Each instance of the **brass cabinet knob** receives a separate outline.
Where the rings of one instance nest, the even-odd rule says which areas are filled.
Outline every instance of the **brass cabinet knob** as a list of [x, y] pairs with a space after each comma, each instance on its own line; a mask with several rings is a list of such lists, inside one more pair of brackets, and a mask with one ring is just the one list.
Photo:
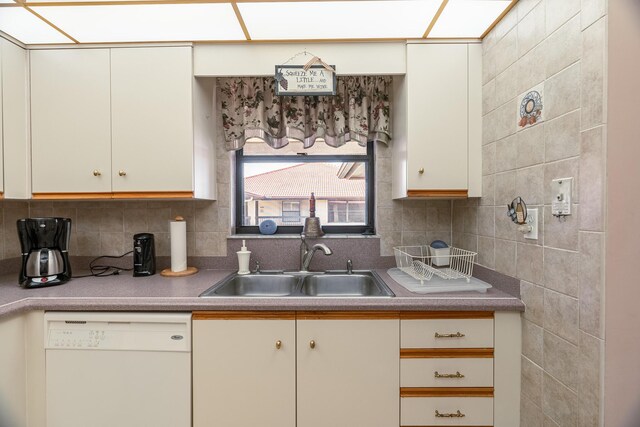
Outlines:
[[440, 418], [461, 418], [467, 416], [459, 410], [456, 411], [456, 413], [441, 413], [437, 410], [435, 410], [435, 417]]
[[94, 170], [93, 173], [93, 175], [97, 177], [100, 176], [101, 176], [101, 172], [98, 170]]
[[316, 345], [316, 344], [314, 340], [311, 340], [309, 344], [311, 349], [314, 349]]
[[118, 174], [122, 177], [122, 176], [126, 176], [126, 172], [122, 170], [120, 170]]
[[277, 340], [275, 344], [276, 348], [276, 349], [280, 349], [282, 347], [282, 343], [281, 340]]
[[418, 171], [419, 174], [423, 174], [424, 172], [424, 168], [420, 168]]

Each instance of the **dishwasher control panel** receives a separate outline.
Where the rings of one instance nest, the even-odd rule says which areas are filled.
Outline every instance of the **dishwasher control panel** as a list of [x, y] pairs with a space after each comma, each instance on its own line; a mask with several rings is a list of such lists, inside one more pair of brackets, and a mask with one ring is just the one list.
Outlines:
[[190, 314], [152, 314], [130, 313], [79, 313], [49, 312], [45, 314], [45, 349], [123, 350], [128, 351], [161, 351], [184, 352], [191, 351], [191, 323]]

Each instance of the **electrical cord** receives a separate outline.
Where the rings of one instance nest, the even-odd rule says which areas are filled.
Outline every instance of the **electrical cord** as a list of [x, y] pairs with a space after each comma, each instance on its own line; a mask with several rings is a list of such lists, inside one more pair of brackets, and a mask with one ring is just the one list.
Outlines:
[[97, 277], [105, 277], [109, 276], [118, 275], [122, 271], [129, 271], [133, 270], [133, 267], [129, 268], [125, 268], [112, 265], [96, 265], [95, 263], [99, 260], [108, 258], [109, 259], [120, 259], [128, 255], [133, 253], [133, 250], [118, 256], [100, 256], [92, 260], [89, 264], [90, 274], [77, 276], [72, 276], [72, 278]]

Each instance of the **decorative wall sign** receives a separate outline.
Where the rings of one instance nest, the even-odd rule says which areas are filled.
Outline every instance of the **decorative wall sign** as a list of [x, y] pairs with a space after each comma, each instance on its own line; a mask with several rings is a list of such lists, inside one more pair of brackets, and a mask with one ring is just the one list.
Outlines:
[[533, 125], [543, 120], [542, 119], [543, 104], [542, 101], [542, 90], [537, 88], [528, 92], [523, 96], [519, 106], [519, 126], [523, 128], [529, 125]]
[[334, 96], [336, 93], [336, 80], [335, 66], [330, 66], [334, 71], [329, 70], [325, 65], [314, 65], [309, 67], [301, 65], [275, 65], [276, 95], [297, 96]]

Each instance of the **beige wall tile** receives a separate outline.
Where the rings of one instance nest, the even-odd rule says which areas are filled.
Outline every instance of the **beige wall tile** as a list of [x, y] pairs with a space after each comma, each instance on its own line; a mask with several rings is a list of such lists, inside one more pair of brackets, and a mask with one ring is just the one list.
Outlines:
[[580, 309], [580, 329], [594, 336], [604, 338], [604, 329], [603, 325], [604, 321], [604, 269], [603, 271], [604, 248], [605, 242], [603, 233], [595, 233], [581, 232], [579, 237], [580, 243], [580, 253], [578, 269], [578, 278]]
[[508, 240], [517, 240], [518, 236], [517, 225], [511, 221], [511, 219], [507, 215], [506, 203], [503, 207], [499, 205], [495, 209], [495, 234], [496, 238]]
[[452, 213], [452, 230], [455, 232], [464, 232], [464, 219], [466, 208], [465, 206], [454, 206]]
[[487, 206], [483, 206], [478, 209], [478, 233], [480, 236], [493, 237], [495, 236], [495, 208]]
[[521, 57], [544, 39], [545, 35], [545, 2], [540, 2], [522, 19], [517, 27], [518, 37], [518, 55]]
[[101, 213], [102, 209], [98, 208], [79, 208], [77, 211], [78, 219], [76, 227], [78, 231], [87, 232], [95, 232], [99, 231], [101, 219]]
[[544, 132], [545, 124], [541, 123], [536, 125], [528, 127], [524, 130], [518, 132], [517, 151], [517, 156], [516, 163], [518, 168], [540, 164], [544, 162]]
[[148, 230], [148, 226], [146, 213], [146, 209], [142, 208], [137, 208], [129, 209], [127, 208], [123, 210], [124, 228], [125, 232], [139, 233]]
[[581, 133], [581, 151], [579, 167], [580, 168], [579, 187], [580, 211], [580, 230], [591, 231], [604, 231], [605, 193], [606, 167], [606, 147], [604, 131], [604, 126], [595, 128]]
[[376, 179], [382, 182], [392, 182], [392, 163], [391, 158], [377, 158], [376, 163]]
[[495, 205], [495, 175], [487, 175], [482, 178], [482, 197], [480, 201], [480, 205], [486, 205], [491, 206]]
[[517, 99], [513, 97], [513, 99], [502, 105], [492, 112], [494, 123], [491, 125], [495, 126], [494, 133], [494, 140], [498, 140], [506, 138], [508, 136], [515, 134], [517, 130], [517, 122], [514, 111], [517, 111]]
[[522, 323], [522, 354], [538, 366], [542, 366], [543, 362], [543, 328], [525, 319]]
[[586, 28], [592, 24], [605, 15], [606, 11], [607, 4], [607, 0], [581, 0], [581, 21], [582, 29]]
[[423, 231], [402, 231], [402, 245], [407, 246], [414, 246], [425, 245], [427, 242], [427, 233]]
[[518, 95], [518, 64], [515, 62], [495, 78], [495, 100], [496, 106], [500, 106]]
[[541, 284], [543, 276], [543, 249], [541, 246], [519, 243], [517, 245], [517, 265], [516, 269], [517, 277], [523, 280], [537, 284]]
[[521, 293], [521, 299], [526, 307], [524, 314], [524, 318], [540, 326], [543, 326], [544, 316], [544, 288], [529, 282], [521, 281], [520, 291]]
[[586, 29], [582, 34], [582, 46], [583, 51], [581, 83], [582, 96], [581, 111], [581, 129], [588, 129], [606, 122], [606, 100], [605, 95], [607, 82], [606, 77], [606, 17], [598, 21]]
[[402, 231], [424, 231], [426, 228], [426, 209], [423, 203], [410, 204], [404, 203], [402, 217]]
[[495, 190], [495, 201], [496, 205], [501, 206], [505, 206], [513, 200], [517, 196], [516, 191], [516, 175], [515, 171], [508, 172], [497, 174], [495, 176], [496, 185]]
[[516, 168], [517, 148], [518, 139], [516, 135], [512, 135], [504, 139], [500, 140], [495, 143], [495, 172], [502, 172], [512, 170]]
[[[394, 208], [382, 207], [377, 209], [377, 214], [376, 227], [379, 233], [391, 231], [402, 231], [402, 226], [401, 215], [399, 215]], [[400, 219], [399, 221], [397, 218], [398, 216]]]
[[550, 120], [557, 117], [574, 110], [580, 107], [581, 71], [580, 62], [574, 64], [555, 75], [545, 81], [544, 97], [543, 104], [544, 102], [545, 119]]
[[578, 300], [574, 298], [549, 290], [545, 290], [544, 301], [544, 308], [545, 312], [544, 325], [545, 329], [576, 345], [578, 344]]
[[577, 392], [578, 376], [578, 346], [570, 343], [549, 332], [545, 331], [543, 340], [544, 344], [543, 355], [544, 353], [544, 370], [553, 377], [561, 382], [575, 392]]
[[530, 399], [523, 395], [521, 397], [520, 424], [520, 427], [543, 427], [543, 415], [541, 407], [534, 404]]
[[451, 203], [441, 207], [426, 207], [426, 227], [427, 231], [450, 231], [452, 223], [452, 214]]
[[478, 254], [477, 263], [491, 269], [495, 269], [495, 239], [492, 237], [486, 237], [478, 236]]
[[546, 4], [546, 30], [548, 35], [550, 35], [580, 11], [580, 0], [550, 0], [545, 2]]
[[576, 426], [577, 416], [577, 397], [575, 393], [555, 379], [546, 373], [543, 373], [543, 409], [544, 413], [561, 426]]
[[482, 91], [483, 103], [483, 115], [485, 115], [491, 111], [492, 111], [498, 106], [496, 98], [496, 82], [495, 78], [489, 81], [483, 85]]
[[519, 0], [516, 6], [518, 18], [519, 21], [523, 19], [535, 6], [539, 4], [541, 0]]
[[549, 417], [545, 415], [544, 418], [543, 423], [543, 427], [559, 427], [561, 426]]
[[101, 251], [101, 240], [99, 231], [93, 232], [77, 231], [77, 251], [74, 255], [91, 256], [95, 256], [104, 255]]
[[380, 182], [378, 181], [375, 186], [376, 196], [376, 205], [379, 207], [389, 207], [393, 206], [392, 193], [392, 184], [389, 182]]
[[381, 256], [393, 256], [394, 254], [393, 248], [402, 245], [402, 236], [401, 232], [397, 231], [387, 232], [379, 233], [381, 236]]
[[545, 41], [546, 63], [546, 76], [549, 77], [559, 72], [571, 64], [577, 61], [581, 58], [582, 38], [580, 23], [580, 15], [578, 14], [564, 24], [555, 32], [548, 37]]
[[[124, 234], [121, 232], [100, 232], [100, 255], [118, 256], [124, 253], [125, 249]], [[133, 245], [131, 242], [131, 250]]]
[[478, 207], [467, 207], [464, 211], [464, 232], [467, 233], [478, 234]]
[[545, 123], [545, 161], [550, 162], [578, 156], [580, 155], [580, 111], [577, 110]]
[[516, 179], [516, 193], [526, 201], [528, 207], [532, 207], [536, 205], [540, 205], [544, 203], [544, 169], [543, 165], [540, 165], [517, 170]]
[[542, 375], [543, 371], [541, 367], [537, 365], [527, 358], [523, 356], [521, 358], [521, 390], [522, 394], [532, 401], [537, 406], [542, 406]]
[[494, 79], [496, 75], [496, 51], [495, 44], [487, 48], [488, 44], [483, 43], [483, 52], [482, 83], [485, 84]]
[[148, 231], [153, 233], [156, 232], [169, 232], [169, 221], [171, 218], [171, 207], [165, 207], [163, 208], [151, 209], [147, 209], [146, 215], [147, 217]]
[[195, 209], [195, 232], [210, 232], [218, 230], [218, 207], [216, 203], [206, 202], [200, 202]]
[[599, 427], [601, 413], [603, 389], [601, 370], [602, 363], [604, 356], [604, 342], [601, 340], [585, 333], [581, 331], [580, 340], [578, 366], [578, 425], [586, 427]]
[[482, 174], [485, 175], [494, 174], [496, 170], [496, 143], [489, 143], [491, 144], [484, 145], [482, 149]]
[[574, 251], [578, 251], [578, 235], [579, 213], [578, 205], [572, 205], [572, 214], [561, 218], [555, 217], [551, 214], [551, 206], [545, 206], [544, 213], [544, 241], [546, 246], [556, 248]]
[[518, 51], [517, 47], [518, 41], [518, 35], [516, 30], [512, 29], [501, 39], [496, 44], [495, 48], [492, 50], [494, 55], [495, 67], [496, 76], [504, 71], [516, 61], [518, 57]]
[[170, 233], [164, 232], [155, 232], [154, 235], [155, 247], [157, 256], [170, 256], [171, 253], [170, 248]]
[[544, 48], [544, 44], [539, 44], [528, 52], [518, 60], [518, 72], [517, 93], [520, 94], [525, 92], [543, 82], [545, 78], [545, 58], [546, 52]]
[[545, 247], [544, 250], [544, 285], [548, 288], [574, 297], [578, 297], [578, 262], [579, 254], [576, 252], [561, 250]]
[[516, 242], [512, 242], [507, 240], [502, 240], [496, 239], [495, 249], [496, 255], [496, 271], [511, 276], [516, 276]]
[[123, 232], [124, 230], [123, 210], [120, 208], [102, 208], [101, 211], [101, 216], [99, 224], [99, 230], [102, 232]]

